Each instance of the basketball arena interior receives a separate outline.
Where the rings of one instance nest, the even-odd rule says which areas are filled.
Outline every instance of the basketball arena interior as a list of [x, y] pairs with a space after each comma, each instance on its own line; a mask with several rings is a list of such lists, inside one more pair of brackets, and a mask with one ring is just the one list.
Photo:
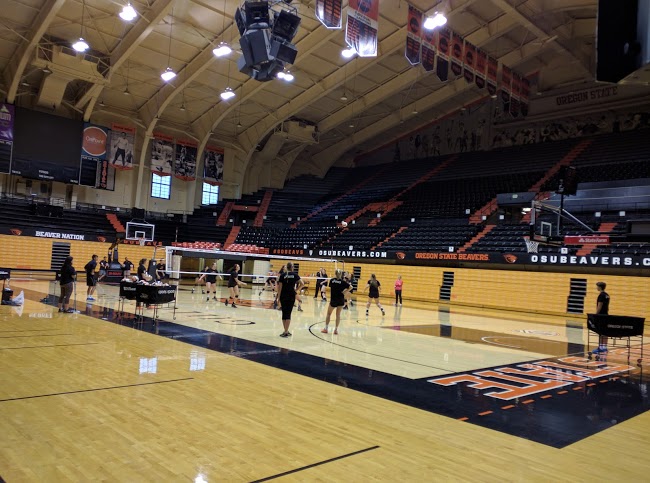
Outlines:
[[100, 481], [252, 482], [257, 481], [648, 481], [650, 445], [650, 345], [644, 342], [650, 305], [650, 0], [0, 0], [0, 283], [0, 482]]

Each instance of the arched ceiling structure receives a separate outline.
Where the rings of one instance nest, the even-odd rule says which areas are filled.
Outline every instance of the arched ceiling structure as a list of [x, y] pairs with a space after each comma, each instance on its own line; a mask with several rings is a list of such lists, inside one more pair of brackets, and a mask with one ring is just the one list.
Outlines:
[[[126, 1], [117, 0], [57, 0], [3, 0], [3, 17], [0, 21], [0, 88], [7, 101], [26, 106], [35, 105], [47, 75], [61, 75], [70, 78], [58, 108], [85, 120], [113, 118], [117, 121], [129, 120], [145, 130], [144, 144], [156, 128], [195, 138], [201, 147], [211, 144], [232, 148], [239, 166], [236, 183], [244, 187], [246, 173], [258, 173], [277, 159], [285, 176], [294, 163], [303, 163], [311, 172], [323, 175], [339, 159], [374, 149], [383, 140], [395, 138], [480, 98], [482, 94], [461, 80], [438, 81], [437, 77], [409, 64], [404, 57], [408, 3], [403, 0], [380, 0], [379, 55], [375, 58], [342, 58], [344, 30], [327, 30], [314, 17], [314, 0], [292, 1], [303, 21], [295, 38], [299, 56], [291, 70], [296, 80], [260, 83], [238, 72], [236, 50], [226, 58], [215, 58], [211, 50], [222, 40], [237, 48], [239, 35], [233, 23], [234, 11], [243, 2], [230, 0], [132, 0], [139, 17], [128, 23], [117, 17]], [[449, 27], [524, 75], [536, 73], [537, 90], [542, 91], [594, 81], [597, 0], [411, 0], [411, 4], [428, 13], [435, 8], [446, 10]], [[83, 59], [96, 64], [96, 72], [78, 75], [57, 65], [53, 51], [75, 54], [68, 46], [82, 34], [92, 48]], [[266, 141], [282, 132], [282, 123], [292, 118], [317, 127], [319, 142], [302, 144], [295, 139], [273, 144], [278, 150], [262, 152]], [[179, 75], [165, 84], [159, 75], [169, 64]], [[224, 102], [219, 95], [228, 86], [236, 92], [236, 98]]]

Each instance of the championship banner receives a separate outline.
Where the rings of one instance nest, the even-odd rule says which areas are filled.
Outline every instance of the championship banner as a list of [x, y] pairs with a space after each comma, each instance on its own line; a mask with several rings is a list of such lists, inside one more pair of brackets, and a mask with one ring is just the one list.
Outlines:
[[121, 125], [113, 123], [111, 127], [108, 157], [108, 161], [111, 167], [121, 170], [128, 170], [133, 169], [134, 145], [136, 128]]
[[507, 66], [503, 65], [502, 68], [500, 89], [501, 93], [501, 97], [503, 104], [503, 113], [509, 113], [510, 109], [511, 90], [512, 78], [512, 70]]
[[517, 73], [513, 71], [512, 84], [512, 91], [510, 107], [510, 112], [513, 117], [518, 117], [520, 112], [520, 98], [521, 80], [521, 76]]
[[447, 29], [440, 29], [438, 32], [438, 51], [436, 67], [436, 75], [443, 82], [448, 80], [449, 64], [450, 42], [450, 31]]
[[152, 139], [151, 162], [151, 170], [161, 176], [171, 176], [173, 168], [174, 158], [174, 141], [173, 137], [160, 133], [154, 133], [154, 138]]
[[488, 56], [487, 67], [487, 90], [491, 96], [495, 96], [497, 91], [497, 80], [498, 62], [496, 58]]
[[463, 70], [463, 47], [464, 39], [458, 34], [452, 31], [451, 61], [451, 70], [453, 74], [457, 77], [461, 75]]
[[348, 10], [345, 38], [346, 43], [361, 57], [376, 57], [378, 50], [378, 22], [379, 0], [350, 0]]
[[483, 89], [486, 84], [487, 53], [481, 49], [477, 47], [476, 58], [475, 79], [475, 83], [478, 88]]
[[203, 181], [211, 185], [221, 185], [223, 181], [224, 161], [224, 153], [222, 149], [214, 147], [207, 147], [203, 154]]
[[520, 106], [520, 110], [523, 117], [527, 116], [529, 111], [530, 87], [530, 81], [526, 78], [522, 78], [521, 87]]
[[419, 10], [411, 5], [409, 5], [408, 8], [407, 36], [406, 41], [405, 56], [412, 66], [420, 63], [421, 59], [421, 48], [422, 44], [421, 37], [421, 29], [423, 12]]
[[2, 103], [0, 103], [0, 173], [11, 173], [11, 163], [13, 151], [13, 131], [15, 115], [15, 109], [13, 105]]
[[316, 0], [315, 10], [316, 16], [321, 23], [328, 29], [341, 29], [342, 25], [342, 0]]
[[463, 74], [466, 81], [470, 84], [474, 82], [475, 63], [476, 57], [476, 46], [472, 44], [465, 40], [464, 57], [464, 69]]
[[421, 57], [423, 69], [427, 72], [431, 72], [434, 70], [435, 54], [435, 46], [437, 42], [437, 37], [435, 31], [424, 30], [422, 37], [422, 52]]
[[187, 181], [192, 181], [196, 179], [197, 142], [189, 140], [178, 140], [176, 144], [176, 152], [174, 170], [174, 177]]

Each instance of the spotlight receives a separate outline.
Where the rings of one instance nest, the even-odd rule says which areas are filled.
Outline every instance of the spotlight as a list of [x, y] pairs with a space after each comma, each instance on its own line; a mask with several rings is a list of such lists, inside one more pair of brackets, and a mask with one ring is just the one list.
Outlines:
[[126, 21], [130, 21], [134, 20], [137, 16], [137, 12], [136, 11], [132, 6], [130, 2], [125, 6], [124, 6], [122, 10], [119, 14], [120, 18], [121, 18]]
[[217, 57], [222, 57], [230, 54], [232, 51], [231, 47], [227, 44], [223, 42], [222, 42], [214, 49], [213, 50], [213, 54]]
[[166, 83], [176, 77], [176, 74], [171, 67], [167, 67], [165, 71], [161, 74], [161, 77]]
[[78, 41], [73, 44], [72, 43], [72, 48], [76, 51], [80, 53], [82, 53], [89, 49], [89, 45], [88, 44], [84, 39], [80, 37]]
[[447, 17], [443, 14], [438, 12], [434, 12], [434, 17], [428, 17], [425, 21], [423, 25], [424, 28], [430, 30], [443, 26], [447, 23]]
[[277, 78], [290, 82], [294, 80], [294, 76], [289, 72], [291, 71], [282, 71], [277, 74]]
[[228, 100], [234, 97], [235, 97], [235, 93], [233, 91], [230, 87], [227, 87], [220, 95], [221, 99], [224, 100]]
[[341, 53], [344, 58], [349, 58], [353, 57], [356, 53], [357, 52], [353, 49], [349, 48], [348, 49], [344, 49]]

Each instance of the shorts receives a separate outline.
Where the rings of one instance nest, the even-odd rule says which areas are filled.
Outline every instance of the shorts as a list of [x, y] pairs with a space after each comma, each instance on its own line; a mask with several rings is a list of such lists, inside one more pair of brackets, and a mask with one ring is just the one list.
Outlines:
[[105, 276], [106, 274], [106, 270], [100, 270], [99, 273], [100, 276]]
[[282, 320], [290, 320], [294, 305], [295, 300], [293, 299], [289, 299], [291, 300], [280, 300], [281, 307], [282, 313]]
[[96, 280], [93, 274], [89, 276], [87, 274], [87, 279], [86, 283], [88, 287], [94, 287], [96, 284]]
[[339, 299], [337, 300], [331, 300], [330, 302], [330, 306], [334, 308], [341, 307], [345, 305], [345, 303], [344, 299]]
[[228, 284], [228, 288], [233, 288], [238, 286], [237, 284], [231, 285], [232, 284]]

